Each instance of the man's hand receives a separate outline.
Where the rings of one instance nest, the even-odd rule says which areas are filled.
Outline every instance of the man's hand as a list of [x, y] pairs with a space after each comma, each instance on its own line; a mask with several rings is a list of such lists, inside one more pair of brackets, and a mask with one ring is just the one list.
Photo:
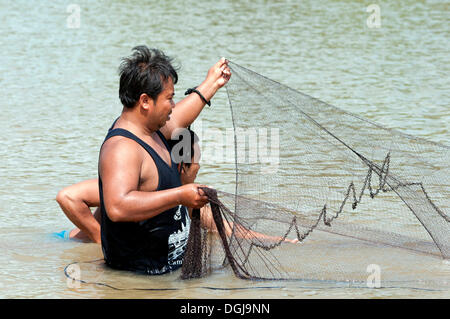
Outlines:
[[[193, 93], [188, 96], [176, 104], [172, 111], [172, 114], [169, 121], [167, 121], [165, 126], [161, 130], [161, 131], [167, 139], [171, 139], [173, 131], [178, 128], [185, 128], [193, 123], [205, 106], [204, 102], [197, 94]], [[197, 89], [207, 101], [210, 101], [219, 89], [225, 85], [229, 80], [231, 76], [231, 72], [228, 66], [228, 60], [221, 58], [215, 65], [210, 68], [205, 79], [197, 88]]]
[[214, 66], [209, 69], [205, 82], [208, 82], [218, 89], [224, 86], [229, 80], [231, 76], [231, 72], [228, 66], [228, 62], [225, 58], [221, 58]]
[[209, 202], [208, 198], [200, 187], [207, 187], [206, 185], [194, 184], [187, 184], [179, 187], [179, 200], [181, 205], [192, 208], [201, 208]]

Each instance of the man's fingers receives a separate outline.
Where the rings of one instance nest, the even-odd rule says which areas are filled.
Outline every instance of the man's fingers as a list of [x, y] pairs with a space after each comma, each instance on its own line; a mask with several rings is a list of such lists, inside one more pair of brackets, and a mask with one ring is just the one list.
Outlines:
[[209, 70], [208, 75], [209, 76], [215, 77], [215, 79], [219, 84], [221, 88], [230, 78], [231, 76], [231, 71], [228, 65], [228, 60], [224, 58], [222, 58]]
[[[223, 57], [214, 65], [215, 70], [216, 69], [221, 69], [223, 67], [227, 67], [228, 65], [228, 60]], [[221, 71], [223, 71], [222, 69]]]
[[197, 202], [194, 208], [200, 208], [205, 206], [209, 201], [208, 197], [206, 196], [201, 196], [199, 200], [197, 200]]
[[224, 66], [222, 71], [221, 74], [222, 78], [226, 81], [228, 81], [231, 77], [231, 72], [228, 66]]
[[204, 197], [208, 198], [203, 189], [201, 188], [209, 188], [209, 186], [203, 185], [198, 185], [198, 193], [200, 196], [204, 196]]
[[208, 188], [208, 186], [206, 185], [199, 184], [198, 186], [197, 184], [198, 193], [200, 196], [199, 202], [200, 201], [204, 203], [203, 205], [209, 202], [209, 200], [208, 196], [207, 196], [202, 188]]

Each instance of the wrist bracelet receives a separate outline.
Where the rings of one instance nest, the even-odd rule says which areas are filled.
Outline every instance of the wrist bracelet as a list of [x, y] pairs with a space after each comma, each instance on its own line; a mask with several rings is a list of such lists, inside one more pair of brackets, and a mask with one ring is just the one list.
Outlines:
[[185, 95], [188, 95], [194, 92], [198, 94], [204, 103], [208, 105], [209, 106], [211, 106], [211, 102], [206, 100], [204, 96], [196, 89], [198, 87], [196, 87], [188, 89], [185, 93]]

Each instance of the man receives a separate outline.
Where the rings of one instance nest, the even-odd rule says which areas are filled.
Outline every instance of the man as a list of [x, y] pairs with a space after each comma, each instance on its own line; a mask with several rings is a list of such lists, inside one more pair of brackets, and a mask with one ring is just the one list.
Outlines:
[[[78, 239], [85, 241], [101, 242], [100, 229], [100, 210], [97, 208], [93, 216], [89, 207], [99, 207], [99, 192], [97, 179], [91, 179], [66, 187], [58, 193], [56, 199], [66, 215], [77, 227], [71, 231], [64, 231], [58, 234], [62, 237]], [[198, 95], [194, 92], [176, 104], [168, 121], [160, 130], [166, 139], [170, 139], [172, 133], [178, 127], [183, 128], [189, 126], [199, 114], [205, 105], [205, 101], [211, 99], [215, 92], [227, 83], [231, 75], [226, 59], [222, 59], [209, 69], [206, 79], [197, 87]], [[135, 76], [139, 77], [139, 63], [143, 62], [142, 67], [149, 64], [149, 56], [153, 54], [152, 62], [155, 67], [177, 79], [177, 75], [170, 63], [170, 59], [157, 50], [150, 50], [145, 47], [137, 47], [134, 56], [124, 60], [120, 70], [121, 77], [119, 94], [123, 104], [129, 104], [123, 111], [131, 110], [130, 105], [138, 103], [139, 93], [128, 87], [129, 91], [126, 95], [126, 82]], [[117, 129], [119, 124], [124, 123], [122, 115], [112, 126]], [[158, 80], [154, 84], [159, 91], [164, 83]], [[174, 82], [171, 76], [168, 76], [168, 81]], [[133, 100], [129, 95], [135, 94]], [[159, 144], [160, 152], [163, 145]], [[144, 76], [140, 81], [146, 81]], [[153, 73], [146, 74], [151, 77]], [[123, 112], [128, 115], [131, 112]], [[161, 141], [156, 136], [156, 140]]]
[[[136, 47], [133, 55], [124, 60], [120, 68], [120, 86], [119, 95], [124, 106], [122, 113], [109, 132], [101, 149], [99, 163], [99, 183], [95, 180], [90, 180], [68, 187], [58, 193], [57, 200], [66, 215], [78, 228], [71, 232], [71, 237], [91, 240], [98, 243], [101, 241], [106, 263], [112, 267], [142, 272], [149, 274], [160, 274], [177, 269], [181, 264], [189, 229], [189, 218], [185, 207], [201, 208], [201, 218], [202, 226], [214, 231], [214, 227], [209, 207], [202, 207], [208, 202], [198, 184], [193, 184], [198, 168], [198, 164], [189, 166], [179, 176], [178, 169], [183, 167], [174, 165], [166, 140], [170, 138], [175, 129], [186, 127], [192, 123], [215, 92], [227, 83], [231, 75], [226, 59], [222, 59], [210, 69], [204, 82], [189, 96], [180, 102], [174, 108], [173, 97], [174, 93], [173, 86], [177, 81], [177, 75], [170, 63], [170, 59], [158, 50], [150, 50], [145, 47]], [[246, 235], [268, 238], [264, 235], [246, 231]], [[101, 208], [92, 215], [89, 207], [97, 207], [100, 203]], [[231, 234], [232, 224], [225, 224], [227, 233]], [[276, 241], [281, 238], [269, 238]], [[198, 150], [193, 153], [199, 154]]]
[[173, 100], [174, 86], [179, 78], [171, 63], [171, 59], [158, 50], [140, 46], [134, 48], [132, 56], [124, 59], [120, 67], [120, 81], [119, 96], [123, 105], [123, 110], [114, 127], [108, 134], [101, 148], [99, 160], [99, 187], [101, 214], [101, 242], [106, 263], [113, 268], [129, 270], [151, 274], [161, 274], [178, 269], [181, 265], [183, 248], [187, 241], [189, 229], [189, 219], [185, 207], [201, 208], [209, 201], [199, 187], [204, 186], [191, 183], [182, 185], [177, 168], [171, 157], [167, 142], [175, 129], [186, 127], [192, 123], [199, 114], [204, 106], [229, 79], [231, 74], [226, 60], [222, 59], [210, 69], [204, 82], [199, 85], [197, 89], [175, 107]]

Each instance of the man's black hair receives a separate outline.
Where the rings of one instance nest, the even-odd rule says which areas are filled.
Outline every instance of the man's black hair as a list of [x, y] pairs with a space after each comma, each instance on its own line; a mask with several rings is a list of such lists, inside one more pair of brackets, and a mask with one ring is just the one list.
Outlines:
[[133, 108], [139, 99], [141, 94], [145, 93], [155, 101], [160, 93], [164, 90], [164, 85], [170, 77], [175, 85], [179, 79], [176, 71], [172, 64], [172, 59], [159, 50], [154, 48], [150, 49], [146, 46], [141, 45], [133, 48], [134, 51], [130, 57], [123, 58], [119, 70], [120, 80], [119, 97], [124, 107]]

